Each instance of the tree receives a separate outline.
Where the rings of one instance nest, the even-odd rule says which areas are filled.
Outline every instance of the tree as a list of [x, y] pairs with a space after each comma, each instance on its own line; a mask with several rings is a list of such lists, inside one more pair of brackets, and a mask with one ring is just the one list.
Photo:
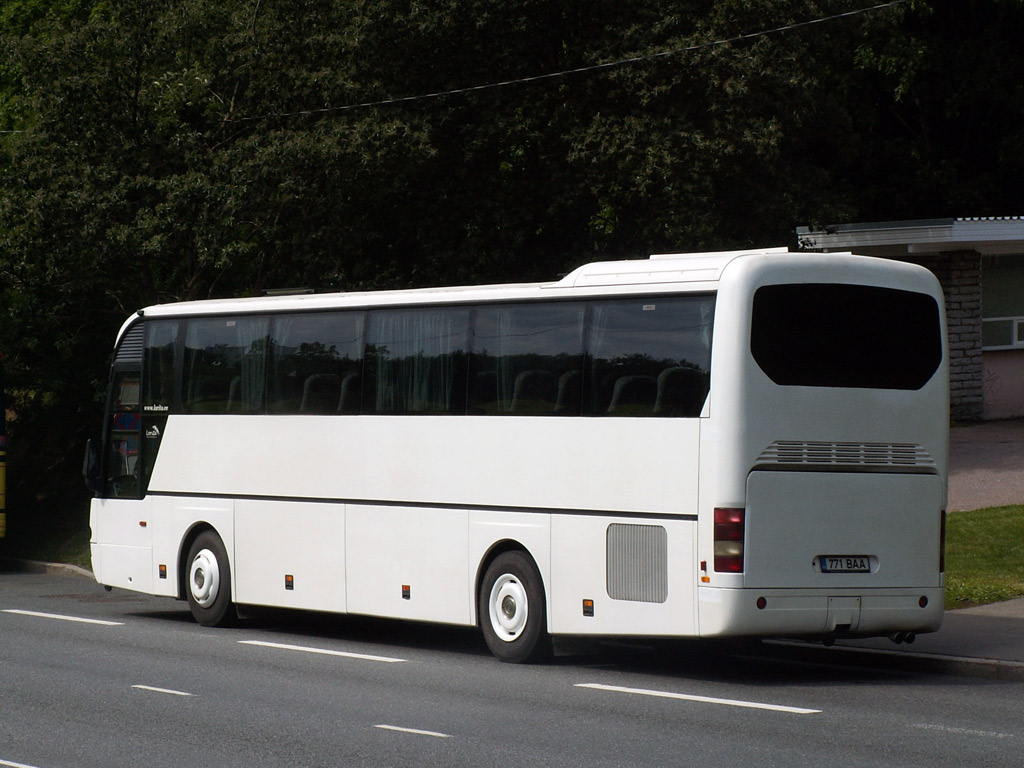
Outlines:
[[585, 261], [675, 251], [786, 244], [797, 224], [941, 215], [965, 205], [985, 212], [1020, 205], [1021, 61], [1013, 52], [1024, 18], [1020, 4], [1009, 0], [919, 1], [805, 27], [801, 25], [854, 8], [850, 0], [693, 0], [684, 4], [650, 0], [449, 0], [431, 5], [400, 0], [182, 0], [156, 5], [142, 1], [8, 0], [0, 4], [0, 132], [0, 165], [0, 339], [18, 418], [12, 427], [12, 502], [58, 509], [84, 500], [76, 472], [83, 438], [98, 429], [110, 344], [119, 326], [134, 309], [157, 301], [255, 294], [266, 288], [303, 286], [345, 290], [468, 282], [551, 279]]
[[1000, 215], [1019, 212], [1024, 206], [1024, 193], [1018, 180], [1024, 172], [1024, 63], [1018, 49], [1024, 30], [1024, 5], [1016, 0], [916, 0], [897, 10], [898, 24], [865, 38], [858, 51], [858, 76], [855, 81], [859, 101], [857, 154], [845, 169], [861, 194], [860, 220]]

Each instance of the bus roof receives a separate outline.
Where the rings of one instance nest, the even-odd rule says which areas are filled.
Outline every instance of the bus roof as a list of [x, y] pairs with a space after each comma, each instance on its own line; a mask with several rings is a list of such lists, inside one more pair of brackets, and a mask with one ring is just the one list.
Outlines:
[[[532, 300], [545, 298], [624, 294], [636, 292], [639, 287], [654, 293], [665, 291], [715, 291], [725, 267], [731, 262], [742, 257], [786, 256], [823, 258], [820, 254], [792, 253], [785, 247], [716, 252], [656, 254], [644, 259], [587, 263], [554, 282], [432, 287], [428, 288], [357, 292], [311, 293], [243, 298], [198, 300], [155, 305], [143, 309], [128, 319], [121, 328], [119, 337], [140, 317], [154, 318], [246, 313], [309, 311], [434, 303]], [[826, 258], [836, 259], [850, 254], [829, 254]]]
[[542, 291], [571, 288], [629, 286], [668, 283], [717, 282], [726, 264], [740, 256], [788, 253], [787, 247], [724, 252], [652, 255], [647, 259], [596, 262], [583, 265], [555, 282], [452, 286], [380, 291], [290, 294], [243, 298], [186, 301], [150, 306], [141, 311], [146, 316], [172, 316], [198, 314], [216, 314], [222, 311], [262, 311], [344, 307], [351, 305], [388, 305], [436, 300], [448, 296], [455, 300], [470, 299], [466, 294], [480, 293], [481, 298], [494, 299], [497, 294], [508, 294], [509, 298], [536, 297]]
[[779, 255], [789, 253], [785, 247], [718, 252], [661, 254], [651, 255], [648, 260], [636, 260], [597, 262], [583, 265], [553, 285], [560, 287], [577, 287], [672, 283], [717, 282], [723, 270], [728, 263], [741, 256]]

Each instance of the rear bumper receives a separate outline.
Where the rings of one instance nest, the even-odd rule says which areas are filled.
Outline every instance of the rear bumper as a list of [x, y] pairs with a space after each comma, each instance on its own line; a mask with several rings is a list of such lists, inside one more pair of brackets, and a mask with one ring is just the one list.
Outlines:
[[[926, 633], [937, 630], [942, 622], [944, 607], [944, 588], [910, 588], [875, 590], [799, 590], [731, 589], [700, 587], [699, 592], [698, 623], [701, 637], [745, 636], [825, 636], [833, 633], [853, 637], [878, 636], [898, 632]], [[758, 598], [764, 598], [763, 608], [758, 607]]]

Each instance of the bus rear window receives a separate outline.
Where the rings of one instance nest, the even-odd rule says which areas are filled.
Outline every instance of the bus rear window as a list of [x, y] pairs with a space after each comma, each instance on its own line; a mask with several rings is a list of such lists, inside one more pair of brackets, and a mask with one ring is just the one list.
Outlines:
[[760, 287], [754, 294], [751, 335], [751, 349], [754, 359], [769, 378], [778, 385], [918, 390], [930, 380], [942, 360], [942, 349], [939, 307], [932, 296], [915, 292], [870, 286], [835, 284], [786, 284]]

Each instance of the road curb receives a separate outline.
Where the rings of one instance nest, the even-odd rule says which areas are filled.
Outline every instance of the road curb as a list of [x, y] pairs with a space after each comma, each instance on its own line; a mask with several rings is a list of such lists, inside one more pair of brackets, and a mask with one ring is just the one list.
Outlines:
[[765, 640], [761, 642], [762, 652], [767, 656], [795, 661], [873, 668], [966, 676], [997, 680], [1024, 681], [1024, 662], [995, 659], [912, 652], [907, 650], [889, 650], [836, 645], [831, 647], [819, 646], [803, 641]]
[[90, 579], [95, 579], [94, 574], [89, 570], [75, 565], [2, 557], [0, 561], [0, 565], [4, 570], [16, 572], [29, 573], [68, 573]]

